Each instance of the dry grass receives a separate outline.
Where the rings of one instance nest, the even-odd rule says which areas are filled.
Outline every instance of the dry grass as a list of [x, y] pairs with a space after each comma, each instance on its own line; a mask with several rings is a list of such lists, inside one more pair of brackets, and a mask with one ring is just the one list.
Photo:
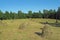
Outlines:
[[[6, 24], [6, 26], [4, 25], [2, 26], [1, 24], [0, 29], [0, 33], [1, 31], [0, 36], [0, 40], [60, 40], [60, 31], [59, 33], [60, 29], [59, 27], [54, 27], [50, 25], [48, 25], [49, 27], [49, 33], [50, 31], [54, 32], [50, 35], [49, 35], [47, 39], [46, 38], [42, 38], [42, 37], [34, 33], [37, 32], [41, 32], [41, 31], [40, 27], [41, 28], [45, 25], [40, 23], [41, 22], [46, 22], [44, 21], [48, 20], [49, 23], [52, 23], [50, 22], [54, 23], [56, 21], [54, 19], [31, 19], [33, 20], [27, 19], [17, 19], [15, 20], [3, 20], [2, 22]], [[22, 30], [18, 29], [21, 24], [23, 24], [24, 23], [25, 28]], [[60, 22], [60, 21], [59, 20], [59, 22]]]

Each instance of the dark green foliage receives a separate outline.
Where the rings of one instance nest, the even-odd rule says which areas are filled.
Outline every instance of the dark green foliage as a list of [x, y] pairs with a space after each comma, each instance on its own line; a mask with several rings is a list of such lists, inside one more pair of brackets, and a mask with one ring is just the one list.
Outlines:
[[26, 13], [25, 15], [22, 11], [18, 11], [18, 19], [25, 18], [26, 18]]
[[3, 13], [0, 9], [0, 18], [2, 18], [3, 17]]
[[7, 19], [10, 19], [10, 15], [8, 11], [5, 11], [4, 17]]
[[46, 18], [57, 19], [55, 20], [60, 19], [60, 8], [59, 6], [57, 11], [55, 10], [51, 10], [53, 9], [47, 10], [45, 8], [41, 14], [41, 11], [37, 12], [28, 11], [28, 13], [23, 13], [22, 11], [18, 11], [17, 13], [10, 11], [12, 12], [5, 11], [5, 13], [0, 10], [0, 20], [7, 19], [16, 19], [29, 18]]
[[48, 10], [43, 10], [44, 16], [44, 18], [48, 18]]
[[28, 11], [27, 18], [32, 18], [32, 11]]
[[14, 15], [13, 12], [10, 12], [10, 19], [14, 19]]
[[33, 18], [42, 18], [43, 17], [41, 12], [40, 11], [38, 12], [33, 12], [32, 17]]
[[34, 12], [32, 17], [35, 18], [39, 18], [39, 14], [40, 13]]

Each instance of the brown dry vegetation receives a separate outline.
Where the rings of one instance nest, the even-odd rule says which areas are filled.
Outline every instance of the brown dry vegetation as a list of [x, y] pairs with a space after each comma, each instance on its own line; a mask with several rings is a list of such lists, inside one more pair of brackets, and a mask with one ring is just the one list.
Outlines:
[[[3, 20], [2, 23], [0, 21], [0, 40], [60, 40], [60, 34], [59, 30], [60, 32], [60, 27], [55, 27], [51, 25], [48, 25], [47, 23], [48, 30], [47, 28], [48, 32], [46, 32], [45, 36], [47, 37], [44, 38], [39, 35], [35, 34], [35, 32], [40, 32], [40, 34], [42, 30], [39, 28], [43, 28], [44, 26], [45, 25], [40, 23], [40, 22], [44, 22], [48, 21], [50, 23], [55, 23], [55, 20], [53, 19], [30, 19], [32, 20], [28, 19], [18, 19], [14, 20]], [[19, 28], [22, 27], [22, 29]], [[60, 22], [59, 19], [58, 21]]]

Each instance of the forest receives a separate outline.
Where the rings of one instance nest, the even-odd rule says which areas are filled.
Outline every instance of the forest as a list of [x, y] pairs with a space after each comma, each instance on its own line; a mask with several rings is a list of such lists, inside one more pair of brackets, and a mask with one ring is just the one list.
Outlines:
[[44, 9], [42, 13], [40, 10], [37, 12], [32, 12], [31, 10], [26, 13], [25, 13], [20, 10], [19, 9], [17, 13], [15, 12], [9, 11], [11, 12], [7, 11], [4, 12], [0, 10], [0, 20], [13, 19], [19, 19], [32, 18], [43, 18], [56, 19], [60, 19], [60, 8], [59, 6], [57, 10], [53, 9], [47, 10], [48, 9]]

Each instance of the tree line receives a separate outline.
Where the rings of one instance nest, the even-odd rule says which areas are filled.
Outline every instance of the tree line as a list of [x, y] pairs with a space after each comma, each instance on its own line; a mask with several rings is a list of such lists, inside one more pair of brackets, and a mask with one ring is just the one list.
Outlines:
[[49, 9], [51, 10], [48, 10], [44, 9], [42, 13], [41, 11], [35, 12], [30, 11], [32, 10], [28, 11], [28, 13], [25, 13], [21, 11], [16, 12], [18, 13], [10, 11], [9, 13], [8, 11], [2, 12], [0, 9], [0, 20], [12, 19], [16, 19], [29, 18], [47, 18], [56, 19], [60, 19], [60, 8], [59, 6], [57, 10]]

